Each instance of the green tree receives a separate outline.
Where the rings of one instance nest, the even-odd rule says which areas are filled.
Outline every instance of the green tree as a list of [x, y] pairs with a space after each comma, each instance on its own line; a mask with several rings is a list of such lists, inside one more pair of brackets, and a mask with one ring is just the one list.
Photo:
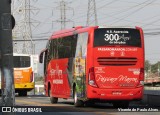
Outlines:
[[145, 70], [148, 71], [149, 70], [151, 65], [149, 61], [147, 59], [145, 62]]
[[37, 77], [35, 77], [35, 81], [43, 81], [44, 78], [41, 76]]
[[156, 62], [158, 63], [152, 64], [152, 67], [151, 72], [153, 73], [157, 73], [158, 71], [158, 69], [160, 62]]

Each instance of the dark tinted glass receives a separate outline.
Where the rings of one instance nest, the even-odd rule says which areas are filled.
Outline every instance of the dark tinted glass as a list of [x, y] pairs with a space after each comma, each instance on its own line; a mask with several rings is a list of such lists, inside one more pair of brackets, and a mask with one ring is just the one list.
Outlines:
[[26, 67], [30, 67], [30, 57], [28, 56], [14, 56], [13, 60], [14, 62], [13, 63], [15, 68], [21, 68]]
[[141, 41], [140, 34], [139, 30], [128, 28], [102, 28], [95, 30], [94, 37], [94, 47], [101, 46], [116, 45], [130, 46], [141, 47]]
[[67, 36], [62, 38], [54, 39], [51, 41], [51, 44], [49, 48], [49, 57], [51, 57], [51, 59], [55, 59], [66, 58], [75, 57], [76, 46], [77, 42], [77, 35], [73, 35], [71, 36]]

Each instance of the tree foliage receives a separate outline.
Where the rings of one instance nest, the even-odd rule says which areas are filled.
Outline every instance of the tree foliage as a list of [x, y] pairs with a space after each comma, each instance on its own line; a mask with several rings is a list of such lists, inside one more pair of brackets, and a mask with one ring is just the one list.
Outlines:
[[151, 65], [149, 61], [147, 59], [145, 62], [145, 70], [148, 71]]
[[147, 59], [145, 62], [145, 71], [148, 71], [146, 72], [150, 71], [152, 73], [157, 73], [159, 68], [160, 68], [160, 62], [154, 63], [156, 64], [151, 64]]
[[39, 77], [35, 77], [35, 81], [43, 81], [44, 78], [40, 76]]

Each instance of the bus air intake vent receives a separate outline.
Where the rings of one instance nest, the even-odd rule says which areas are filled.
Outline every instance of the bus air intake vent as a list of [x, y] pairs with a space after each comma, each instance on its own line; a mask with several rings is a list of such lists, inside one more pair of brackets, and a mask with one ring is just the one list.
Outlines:
[[97, 63], [98, 61], [99, 65], [103, 65], [116, 66], [123, 66], [136, 65], [137, 62], [137, 58], [129, 57], [123, 58], [125, 57], [101, 57], [97, 58]]

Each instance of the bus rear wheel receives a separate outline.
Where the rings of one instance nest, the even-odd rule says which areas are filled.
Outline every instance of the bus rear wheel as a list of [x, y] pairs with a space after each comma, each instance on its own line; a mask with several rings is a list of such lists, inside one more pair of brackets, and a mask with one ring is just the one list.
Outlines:
[[50, 102], [53, 104], [58, 102], [58, 98], [56, 97], [52, 97], [51, 94], [51, 89], [49, 90]]
[[95, 104], [96, 103], [92, 100], [89, 100], [85, 102], [85, 106], [89, 107], [93, 107]]
[[18, 94], [20, 96], [27, 96], [27, 91], [19, 91]]
[[78, 99], [76, 88], [74, 88], [74, 103], [75, 107], [80, 107], [84, 106], [84, 102], [83, 101]]

